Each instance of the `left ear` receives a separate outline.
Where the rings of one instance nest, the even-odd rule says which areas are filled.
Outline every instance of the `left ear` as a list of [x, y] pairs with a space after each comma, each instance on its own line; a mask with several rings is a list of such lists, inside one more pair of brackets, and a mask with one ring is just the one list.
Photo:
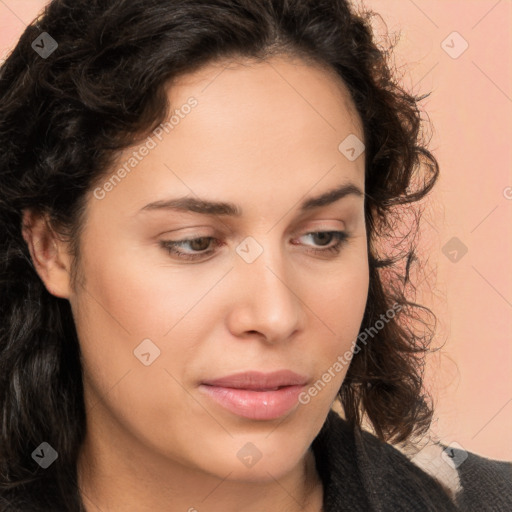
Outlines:
[[60, 240], [50, 226], [46, 215], [37, 213], [30, 209], [23, 210], [22, 229], [22, 235], [27, 244], [34, 266], [49, 293], [57, 297], [70, 299], [70, 272], [71, 258], [66, 249], [66, 244]]

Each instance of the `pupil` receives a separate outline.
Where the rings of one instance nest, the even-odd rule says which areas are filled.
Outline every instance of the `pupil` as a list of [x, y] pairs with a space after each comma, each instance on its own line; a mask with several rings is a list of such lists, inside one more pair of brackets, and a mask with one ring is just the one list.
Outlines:
[[326, 232], [321, 232], [323, 233], [319, 233], [315, 235], [320, 238], [320, 243], [322, 240], [322, 236], [324, 239], [324, 243], [326, 242], [325, 237], [328, 240], [331, 235], [330, 234]]
[[[191, 247], [195, 250], [202, 251], [200, 250], [205, 250], [208, 246], [208, 242], [207, 238], [203, 237], [192, 241], [191, 243]], [[205, 242], [206, 240], [206, 246], [204, 246], [205, 244], [203, 243], [203, 247], [201, 247], [201, 241]], [[200, 245], [199, 246], [199, 247], [196, 246]]]

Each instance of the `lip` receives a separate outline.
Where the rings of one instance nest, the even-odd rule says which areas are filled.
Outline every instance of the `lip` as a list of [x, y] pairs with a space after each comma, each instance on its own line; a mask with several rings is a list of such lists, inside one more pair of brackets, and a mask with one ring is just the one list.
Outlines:
[[250, 371], [242, 372], [216, 379], [202, 381], [202, 384], [213, 386], [241, 389], [254, 390], [272, 390], [273, 388], [285, 386], [302, 386], [306, 384], [309, 379], [290, 370], [280, 370], [269, 373], [255, 371]]
[[244, 372], [212, 380], [205, 381], [200, 384], [199, 390], [223, 408], [239, 416], [255, 420], [269, 420], [276, 419], [286, 414], [298, 405], [298, 397], [307, 382], [307, 378], [289, 370], [283, 370], [272, 373], [252, 372]]

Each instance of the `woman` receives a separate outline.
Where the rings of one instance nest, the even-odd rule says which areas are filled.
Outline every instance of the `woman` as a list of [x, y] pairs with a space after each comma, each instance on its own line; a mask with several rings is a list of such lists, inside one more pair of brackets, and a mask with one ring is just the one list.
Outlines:
[[[429, 441], [413, 461], [410, 449], [426, 443], [433, 411], [422, 385], [422, 357], [433, 337], [406, 292], [416, 247], [404, 237], [404, 254], [392, 257], [386, 244], [397, 237], [395, 221], [433, 188], [439, 172], [436, 160], [419, 138], [420, 116], [416, 99], [398, 87], [387, 64], [387, 54], [373, 42], [368, 13], [357, 14], [346, 1], [250, 0], [53, 0], [38, 21], [27, 28], [0, 72], [1, 279], [0, 404], [2, 415], [0, 465], [2, 511], [170, 511], [511, 510], [510, 466]], [[375, 433], [361, 430], [365, 418]]]

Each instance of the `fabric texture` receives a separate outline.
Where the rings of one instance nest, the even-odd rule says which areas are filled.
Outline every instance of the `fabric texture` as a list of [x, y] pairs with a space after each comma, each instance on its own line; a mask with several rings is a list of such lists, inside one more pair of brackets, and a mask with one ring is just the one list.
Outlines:
[[[446, 472], [440, 470], [436, 479], [434, 471], [425, 471], [394, 446], [383, 442], [371, 433], [357, 429], [352, 430], [347, 421], [331, 410], [320, 432], [312, 443], [317, 469], [324, 486], [323, 512], [341, 512], [346, 511], [359, 512], [449, 512], [453, 511], [476, 512], [512, 512], [512, 463], [493, 460], [456, 449], [449, 449], [450, 456], [462, 463], [452, 469], [457, 472], [457, 488], [446, 484], [443, 479]], [[447, 446], [439, 445], [440, 454]], [[449, 464], [442, 460], [438, 464]]]

